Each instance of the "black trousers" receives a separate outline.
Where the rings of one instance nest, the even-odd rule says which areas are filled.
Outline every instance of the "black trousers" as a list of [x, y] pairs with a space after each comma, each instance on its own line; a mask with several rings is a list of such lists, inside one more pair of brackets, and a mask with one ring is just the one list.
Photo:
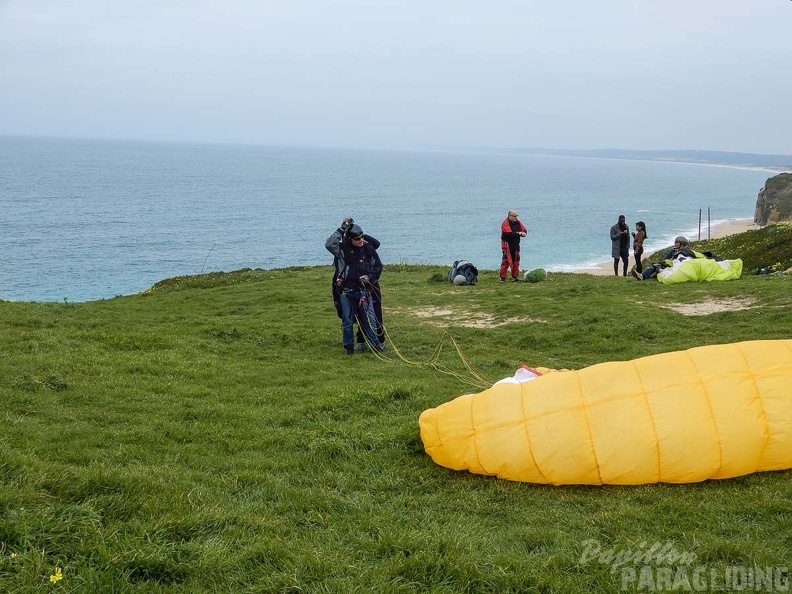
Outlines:
[[626, 276], [627, 272], [629, 256], [629, 248], [620, 250], [619, 258], [614, 258], [614, 274], [618, 276], [618, 266], [620, 259], [623, 263], [623, 275]]
[[643, 269], [641, 261], [642, 255], [644, 251], [642, 247], [640, 249], [635, 251], [635, 257], [636, 265], [635, 263], [636, 270], [638, 273], [642, 273]]

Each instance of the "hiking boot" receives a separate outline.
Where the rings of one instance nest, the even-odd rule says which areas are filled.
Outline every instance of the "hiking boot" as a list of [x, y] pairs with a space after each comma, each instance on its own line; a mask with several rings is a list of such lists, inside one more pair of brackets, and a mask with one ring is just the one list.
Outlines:
[[357, 342], [354, 346], [354, 351], [361, 351], [366, 349], [368, 345], [364, 342]]
[[353, 355], [355, 351], [354, 346], [352, 345], [347, 345], [349, 346], [345, 346], [345, 354], [348, 355]]
[[632, 269], [631, 272], [632, 276], [638, 280], [643, 280], [643, 278], [641, 274], [639, 273], [634, 269]]
[[519, 280], [517, 277], [513, 277], [512, 280], [512, 282], [516, 283], [520, 281]]
[[499, 280], [500, 283], [505, 283], [506, 281], [506, 279], [504, 278], [500, 278], [500, 282]]

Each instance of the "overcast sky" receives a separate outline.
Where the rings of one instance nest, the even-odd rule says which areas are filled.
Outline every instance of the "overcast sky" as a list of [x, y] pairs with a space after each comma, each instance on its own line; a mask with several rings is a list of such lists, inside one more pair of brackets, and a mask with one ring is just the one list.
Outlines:
[[792, 154], [792, 0], [277, 0], [0, 0], [0, 134], [345, 147], [504, 147], [686, 149]]

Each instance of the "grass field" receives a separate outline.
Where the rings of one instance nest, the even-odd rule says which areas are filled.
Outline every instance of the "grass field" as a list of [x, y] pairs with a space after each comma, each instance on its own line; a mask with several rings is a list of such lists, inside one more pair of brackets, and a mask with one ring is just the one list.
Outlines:
[[[456, 287], [445, 282], [445, 267], [387, 265], [381, 283], [390, 348], [383, 359], [371, 353], [343, 356], [339, 322], [329, 300], [330, 267], [252, 270], [170, 279], [141, 294], [87, 303], [0, 303], [0, 592], [608, 592], [648, 590], [638, 579], [628, 582], [607, 551], [644, 559], [655, 570], [664, 564], [650, 550], [696, 555], [691, 567], [704, 567], [709, 590], [716, 574], [726, 585], [733, 568], [782, 568], [792, 564], [792, 472], [782, 471], [695, 484], [618, 487], [552, 487], [515, 483], [440, 468], [423, 451], [416, 420], [422, 411], [513, 373], [519, 365], [575, 368], [707, 344], [792, 337], [792, 276], [745, 276], [739, 281], [668, 286], [619, 277], [551, 274], [546, 282], [499, 285], [495, 271], [481, 271], [476, 287]], [[792, 253], [788, 240], [787, 251], [774, 252], [772, 265]]]

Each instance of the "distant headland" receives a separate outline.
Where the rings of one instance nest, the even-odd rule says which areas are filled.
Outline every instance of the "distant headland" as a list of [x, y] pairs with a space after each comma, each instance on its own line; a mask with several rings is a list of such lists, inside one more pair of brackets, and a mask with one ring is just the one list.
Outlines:
[[595, 149], [583, 150], [533, 148], [496, 149], [500, 152], [533, 155], [562, 156], [633, 160], [641, 160], [688, 163], [760, 169], [776, 172], [792, 172], [792, 155], [775, 155], [695, 150], [660, 150], [656, 151], [619, 149]]

